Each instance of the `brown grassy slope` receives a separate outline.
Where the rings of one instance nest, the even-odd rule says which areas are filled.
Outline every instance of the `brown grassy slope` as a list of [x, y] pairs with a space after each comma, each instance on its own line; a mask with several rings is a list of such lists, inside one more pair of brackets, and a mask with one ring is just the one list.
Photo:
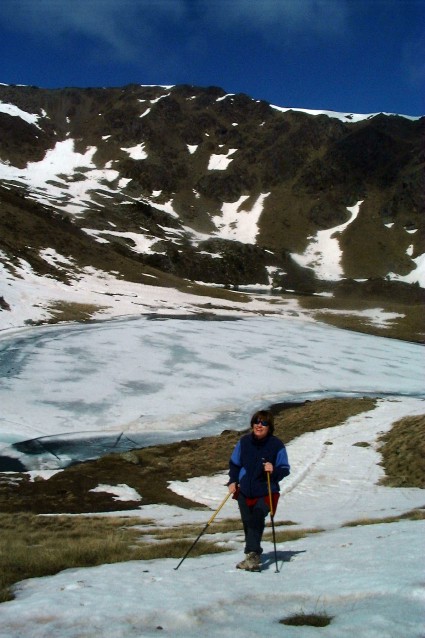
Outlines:
[[407, 417], [400, 420], [394, 424], [391, 430], [380, 438], [382, 445], [380, 449], [383, 458], [382, 462], [387, 476], [382, 480], [382, 484], [394, 487], [412, 487], [425, 488], [425, 415]]
[[[415, 287], [410, 286], [410, 296], [402, 296], [407, 287], [393, 285], [381, 291], [375, 289], [379, 287], [385, 288], [385, 281], [355, 286], [351, 290], [347, 287], [343, 290], [337, 292], [334, 297], [308, 296], [299, 297], [298, 301], [303, 308], [312, 312], [316, 320], [341, 328], [368, 334], [419, 343], [425, 343], [425, 320], [423, 292]], [[380, 324], [375, 322], [370, 318], [377, 314], [376, 309], [381, 310], [391, 318]]]

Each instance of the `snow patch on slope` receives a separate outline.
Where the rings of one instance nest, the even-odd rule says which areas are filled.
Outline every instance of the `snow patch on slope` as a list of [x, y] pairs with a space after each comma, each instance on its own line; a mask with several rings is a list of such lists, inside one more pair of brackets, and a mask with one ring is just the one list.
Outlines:
[[132, 147], [127, 148], [121, 147], [121, 150], [125, 151], [129, 155], [131, 159], [138, 160], [143, 160], [148, 158], [148, 155], [145, 150], [145, 143], [140, 143]]
[[218, 230], [213, 234], [223, 239], [238, 241], [247, 244], [254, 244], [259, 230], [258, 224], [263, 210], [265, 200], [270, 193], [266, 193], [260, 194], [250, 210], [243, 209], [242, 206], [249, 196], [245, 195], [241, 196], [236, 202], [224, 203], [221, 209], [222, 215], [212, 217], [212, 221]]
[[234, 154], [238, 149], [229, 149], [226, 154], [212, 154], [209, 160], [208, 170], [226, 170], [234, 158], [229, 157]]
[[422, 254], [416, 258], [412, 259], [416, 266], [411, 272], [404, 276], [399, 275], [394, 273], [389, 273], [389, 278], [395, 280], [401, 281], [406, 283], [413, 284], [418, 283], [421, 287], [425, 287], [425, 254]]
[[4, 113], [13, 117], [19, 117], [28, 123], [34, 125], [40, 129], [40, 126], [38, 125], [38, 121], [41, 117], [37, 114], [29, 113], [12, 104], [4, 103], [0, 101], [0, 113]]
[[119, 172], [108, 168], [98, 169], [92, 160], [97, 150], [97, 147], [88, 147], [84, 153], [80, 153], [75, 150], [75, 141], [70, 138], [63, 141], [57, 142], [54, 148], [47, 151], [45, 156], [41, 161], [28, 163], [26, 168], [22, 169], [0, 162], [0, 179], [20, 183], [28, 187], [36, 200], [49, 205], [53, 204], [57, 207], [76, 214], [83, 212], [92, 202], [91, 197], [94, 192], [99, 191], [116, 193], [107, 185], [119, 178]]
[[[141, 233], [112, 231], [110, 230], [97, 230], [86, 228], [82, 229], [88, 234], [96, 238], [99, 243], [109, 243], [107, 237], [108, 236], [113, 236], [125, 239], [128, 239], [133, 242], [132, 250], [137, 253], [151, 254], [155, 251], [150, 250], [152, 246], [159, 241], [157, 237], [150, 238]], [[103, 237], [103, 235], [107, 236]]]
[[342, 252], [339, 244], [338, 235], [342, 232], [355, 220], [358, 215], [362, 201], [358, 201], [353, 207], [346, 207], [351, 214], [350, 219], [346, 222], [333, 228], [317, 232], [315, 236], [309, 237], [310, 242], [303, 254], [292, 253], [292, 258], [300, 265], [313, 270], [318, 278], [332, 281], [336, 281], [344, 277], [344, 273], [341, 264]]

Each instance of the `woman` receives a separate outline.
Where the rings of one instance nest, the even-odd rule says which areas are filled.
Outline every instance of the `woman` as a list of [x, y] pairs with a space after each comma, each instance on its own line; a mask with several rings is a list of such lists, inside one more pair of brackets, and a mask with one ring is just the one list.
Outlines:
[[291, 472], [285, 447], [281, 440], [273, 435], [274, 429], [274, 421], [272, 413], [266, 410], [259, 410], [251, 418], [251, 432], [243, 436], [236, 445], [232, 453], [229, 463], [229, 477], [228, 488], [238, 502], [245, 535], [245, 559], [237, 564], [236, 568], [251, 571], [261, 571], [261, 543], [266, 517], [270, 511], [269, 486], [267, 475], [269, 473], [274, 513], [279, 495], [279, 482]]

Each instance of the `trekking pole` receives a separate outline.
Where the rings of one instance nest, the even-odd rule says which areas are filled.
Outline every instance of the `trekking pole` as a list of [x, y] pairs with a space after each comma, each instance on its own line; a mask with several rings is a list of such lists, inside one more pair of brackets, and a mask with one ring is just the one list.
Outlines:
[[228, 493], [219, 506], [210, 518], [198, 536], [193, 543], [189, 548], [179, 563], [173, 570], [177, 570], [183, 562], [204, 533], [208, 527], [212, 522], [216, 516], [223, 507], [230, 496], [232, 495], [230, 491]]
[[267, 476], [268, 489], [270, 505], [270, 513], [272, 529], [273, 540], [274, 548], [275, 561], [276, 567], [275, 573], [279, 573], [277, 557], [276, 542], [274, 522], [274, 517], [273, 504], [271, 488], [270, 476], [270, 472], [266, 472]]

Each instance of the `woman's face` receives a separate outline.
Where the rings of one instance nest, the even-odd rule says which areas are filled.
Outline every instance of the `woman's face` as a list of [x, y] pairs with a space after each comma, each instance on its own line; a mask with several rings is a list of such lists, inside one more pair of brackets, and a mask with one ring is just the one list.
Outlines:
[[257, 439], [262, 439], [266, 437], [269, 433], [269, 426], [267, 422], [263, 419], [257, 419], [254, 423], [252, 427], [253, 431], [254, 434]]

